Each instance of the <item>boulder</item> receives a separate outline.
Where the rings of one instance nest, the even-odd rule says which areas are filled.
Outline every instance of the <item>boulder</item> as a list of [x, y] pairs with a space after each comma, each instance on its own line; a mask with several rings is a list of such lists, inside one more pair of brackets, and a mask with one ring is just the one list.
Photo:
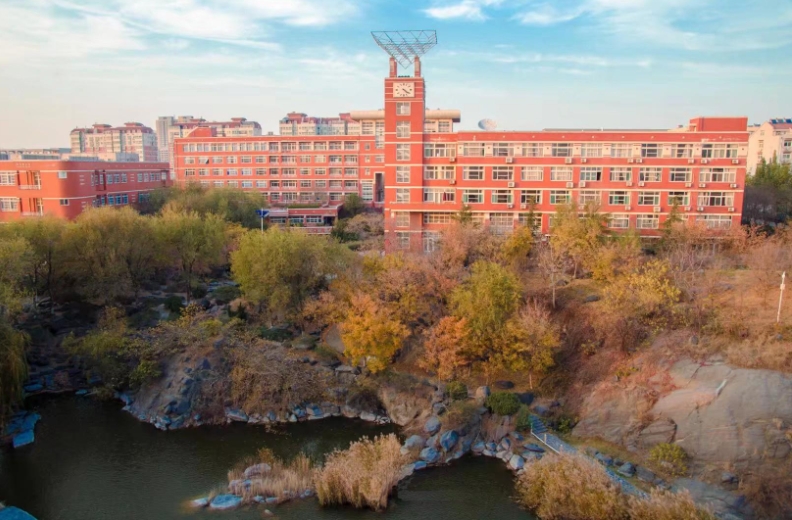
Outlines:
[[224, 495], [219, 495], [213, 498], [209, 505], [210, 509], [221, 510], [226, 510], [233, 509], [239, 506], [242, 502], [242, 498], [238, 496], [230, 494], [222, 494]]
[[628, 477], [632, 477], [636, 472], [634, 464], [627, 462], [620, 466], [617, 470], [620, 474]]
[[33, 443], [35, 439], [33, 429], [29, 430], [26, 430], [13, 436], [12, 441], [12, 445], [14, 449], [19, 448]]
[[539, 453], [544, 453], [545, 451], [546, 450], [537, 444], [533, 443], [526, 443], [525, 445], [524, 443], [524, 448], [529, 451]]
[[260, 476], [271, 471], [271, 466], [266, 463], [259, 463], [254, 465], [250, 466], [244, 470], [244, 477], [247, 479]]
[[425, 446], [425, 440], [421, 436], [417, 435], [411, 435], [404, 443], [404, 447], [409, 449], [422, 448]]
[[201, 497], [203, 498], [198, 498], [191, 501], [190, 503], [191, 507], [197, 508], [201, 508], [205, 507], [209, 505], [209, 499], [205, 497]]
[[225, 413], [226, 418], [231, 421], [240, 422], [248, 422], [249, 418], [245, 412], [238, 409], [226, 408]]
[[432, 414], [433, 397], [434, 387], [416, 379], [408, 385], [383, 384], [378, 388], [377, 395], [382, 407], [394, 423], [400, 426], [405, 426], [409, 424], [421, 424], [426, 418]]
[[433, 463], [437, 462], [440, 457], [439, 453], [434, 447], [428, 447], [423, 449], [420, 453], [420, 459], [424, 461], [429, 464], [433, 464]]
[[730, 472], [723, 472], [721, 475], [721, 483], [726, 484], [733, 484], [737, 482], [738, 482], [738, 477], [734, 474]]
[[636, 468], [635, 475], [638, 479], [644, 482], [651, 483], [655, 482], [657, 478], [654, 473], [643, 466], [637, 466]]
[[524, 467], [525, 461], [521, 456], [514, 454], [509, 460], [508, 464], [511, 469], [516, 471], [521, 469]]
[[612, 457], [606, 454], [601, 453], [597, 453], [594, 457], [597, 461], [606, 466], [611, 466], [614, 462]]
[[359, 415], [360, 419], [369, 422], [374, 422], [377, 420], [377, 416], [374, 414], [370, 412], [361, 412]]
[[510, 451], [512, 446], [512, 442], [511, 441], [508, 437], [504, 437], [498, 446], [498, 450], [501, 451]]
[[418, 460], [420, 461], [416, 461], [413, 465], [414, 470], [419, 470], [424, 469], [427, 467], [427, 463], [422, 460]]
[[722, 517], [729, 515], [733, 515], [739, 518], [746, 516], [750, 516], [751, 509], [743, 495], [737, 495], [715, 486], [696, 480], [684, 478], [675, 481], [671, 487], [672, 492], [677, 492], [681, 490], [687, 490], [691, 495], [695, 502], [710, 508], [713, 513]]
[[531, 392], [525, 392], [521, 393], [515, 393], [522, 405], [523, 404], [528, 405], [528, 406], [532, 404], [534, 400], [534, 394]]
[[480, 441], [475, 443], [471, 446], [471, 451], [475, 454], [480, 454], [484, 452], [486, 448], [486, 444], [482, 441]]
[[459, 439], [459, 434], [455, 430], [451, 430], [443, 433], [440, 438], [440, 445], [444, 451], [449, 452], [455, 447]]
[[15, 507], [5, 507], [0, 510], [0, 520], [37, 520], [33, 516], [22, 510]]
[[429, 417], [424, 425], [424, 430], [426, 433], [433, 434], [439, 431], [441, 426], [440, 419], [436, 416]]
[[637, 441], [638, 445], [641, 449], [647, 450], [660, 443], [671, 443], [675, 437], [676, 431], [676, 424], [671, 419], [665, 418], [659, 418], [651, 423], [640, 431]]
[[474, 396], [477, 404], [482, 406], [491, 393], [489, 386], [481, 386], [476, 389]]
[[499, 380], [494, 383], [495, 387], [504, 390], [508, 390], [512, 389], [516, 386], [515, 385], [512, 381], [504, 380]]
[[538, 405], [534, 407], [534, 412], [540, 416], [548, 416], [551, 414], [551, 410], [547, 407], [542, 405]]

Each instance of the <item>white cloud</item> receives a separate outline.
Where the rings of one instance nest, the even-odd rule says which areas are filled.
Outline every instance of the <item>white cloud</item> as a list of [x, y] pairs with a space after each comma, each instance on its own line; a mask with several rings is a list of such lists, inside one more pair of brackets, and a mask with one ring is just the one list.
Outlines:
[[425, 9], [424, 12], [430, 17], [443, 20], [460, 18], [479, 21], [487, 19], [487, 17], [483, 10], [483, 7], [496, 6], [502, 3], [502, 0], [461, 0], [456, 3], [439, 5], [434, 7]]

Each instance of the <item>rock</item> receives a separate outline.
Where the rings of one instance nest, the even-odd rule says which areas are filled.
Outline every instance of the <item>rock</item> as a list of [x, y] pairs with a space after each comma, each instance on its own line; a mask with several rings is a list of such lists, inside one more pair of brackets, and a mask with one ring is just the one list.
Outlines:
[[274, 513], [268, 509], [265, 509], [263, 512], [263, 516], [274, 516]]
[[707, 484], [703, 482], [691, 479], [676, 479], [670, 489], [675, 492], [685, 489], [689, 491], [694, 501], [708, 507], [717, 515], [724, 516], [728, 514], [741, 518], [750, 514], [750, 506], [748, 505], [744, 496], [731, 493], [714, 485]]
[[611, 456], [601, 453], [597, 453], [594, 457], [597, 461], [606, 466], [610, 466], [613, 465], [613, 459]]
[[734, 474], [730, 472], [723, 472], [721, 475], [721, 483], [728, 484], [733, 484], [737, 482], [738, 481], [738, 477]]
[[617, 469], [618, 473], [625, 476], [630, 477], [634, 475], [636, 471], [634, 465], [628, 462], [626, 462]]
[[541, 416], [548, 416], [551, 414], [551, 410], [547, 407], [542, 405], [538, 405], [534, 407], [534, 409], [535, 413]]
[[511, 451], [512, 444], [511, 440], [507, 437], [506, 437], [504, 438], [503, 438], [498, 446], [498, 450], [501, 451]]
[[424, 469], [427, 467], [427, 463], [422, 460], [418, 460], [420, 461], [416, 461], [413, 465], [415, 471], [419, 470]]
[[497, 444], [493, 442], [487, 442], [485, 446], [486, 449], [492, 451], [492, 452], [496, 452], [498, 448], [497, 449]]
[[480, 454], [484, 452], [486, 448], [486, 444], [482, 441], [478, 442], [474, 443], [471, 448], [472, 452], [475, 454]]
[[699, 344], [699, 338], [698, 336], [694, 334], [695, 335], [690, 336], [689, 340], [689, 344], [694, 346]]
[[657, 478], [655, 474], [651, 471], [642, 466], [636, 466], [635, 476], [641, 481], [649, 483], [653, 483]]
[[420, 453], [420, 459], [424, 461], [429, 464], [435, 463], [440, 457], [439, 452], [433, 447], [428, 447], [423, 449]]
[[524, 404], [528, 406], [532, 404], [534, 400], [534, 394], [531, 392], [524, 392], [522, 393], [515, 393], [515, 394], [518, 398], [521, 404]]
[[639, 448], [646, 450], [650, 449], [654, 446], [661, 443], [671, 443], [675, 436], [677, 427], [673, 421], [667, 418], [661, 418], [654, 421], [639, 432], [637, 441]]
[[190, 502], [190, 505], [195, 508], [201, 508], [205, 507], [209, 505], [209, 499], [205, 497], [201, 498], [195, 499]]
[[230, 494], [222, 494], [224, 495], [219, 495], [213, 498], [209, 505], [210, 509], [221, 510], [226, 510], [233, 509], [241, 505], [242, 498], [238, 496]]
[[272, 497], [268, 497], [265, 499], [265, 503], [270, 505], [275, 504], [276, 504], [279, 502], [279, 498], [274, 496], [270, 496]]
[[546, 450], [537, 444], [533, 443], [528, 443], [524, 445], [524, 448], [529, 451], [537, 453], [544, 453], [545, 451]]
[[37, 520], [33, 516], [22, 510], [12, 506], [0, 509], [0, 520]]
[[433, 434], [439, 431], [441, 426], [440, 419], [436, 416], [431, 416], [424, 425], [424, 430], [426, 433]]
[[455, 430], [451, 430], [443, 433], [440, 438], [440, 444], [444, 451], [449, 452], [455, 447], [459, 439], [459, 434]]
[[494, 457], [495, 455], [495, 454], [492, 450], [486, 449], [482, 452], [482, 455], [489, 457]]
[[81, 390], [77, 390], [75, 393], [76, 396], [84, 396], [88, 394], [88, 390], [84, 389], [79, 389]]
[[336, 373], [357, 373], [360, 371], [356, 368], [348, 365], [340, 365], [335, 368]]
[[360, 419], [369, 422], [374, 422], [377, 420], [377, 416], [374, 414], [370, 412], [361, 412], [359, 415]]
[[237, 409], [226, 408], [225, 413], [226, 418], [232, 421], [241, 422], [248, 422], [249, 418], [245, 412], [241, 410]]
[[13, 436], [12, 441], [12, 446], [16, 449], [33, 443], [35, 439], [34, 433], [32, 429], [26, 430]]
[[499, 380], [494, 383], [495, 387], [496, 387], [503, 390], [508, 390], [513, 389], [515, 385], [512, 381], [504, 380]]
[[247, 479], [263, 475], [271, 471], [271, 466], [266, 463], [259, 463], [249, 467], [244, 470], [244, 477]]
[[207, 358], [203, 358], [203, 359], [200, 363], [196, 365], [196, 370], [207, 370], [211, 369], [211, 364]]
[[311, 350], [315, 348], [318, 339], [314, 336], [304, 334], [292, 341], [292, 348], [299, 350]]
[[445, 404], [440, 402], [441, 403], [434, 403], [432, 406], [432, 410], [433, 414], [438, 415], [438, 416], [443, 414], [446, 410], [446, 408]]
[[584, 299], [584, 303], [591, 303], [599, 301], [601, 299], [600, 296], [596, 295], [589, 295]]
[[421, 436], [417, 435], [411, 435], [404, 443], [404, 447], [410, 449], [423, 448], [425, 445], [425, 440]]
[[32, 383], [34, 384], [29, 384], [24, 386], [23, 389], [25, 393], [30, 394], [42, 391], [44, 387], [43, 386], [42, 384], [38, 383]]
[[541, 453], [539, 453], [531, 451], [526, 450], [521, 453], [521, 455], [526, 462], [530, 462], [535, 460], [539, 460], [544, 455]]
[[358, 408], [345, 404], [341, 410], [342, 415], [347, 418], [355, 418], [359, 416], [361, 412]]
[[474, 396], [476, 403], [480, 406], [482, 406], [491, 393], [489, 386], [481, 386], [476, 389]]
[[525, 440], [523, 436], [523, 435], [516, 431], [514, 431], [509, 433], [509, 436], [514, 442], [519, 443], [523, 442]]
[[520, 456], [515, 454], [510, 457], [508, 464], [511, 469], [516, 471], [522, 469], [524, 466], [525, 460]]

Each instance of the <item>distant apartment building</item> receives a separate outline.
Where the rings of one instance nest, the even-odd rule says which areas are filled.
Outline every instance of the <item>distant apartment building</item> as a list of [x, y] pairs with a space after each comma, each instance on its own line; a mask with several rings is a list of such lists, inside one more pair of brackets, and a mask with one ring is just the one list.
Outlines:
[[187, 135], [198, 127], [207, 127], [215, 129], [217, 136], [256, 136], [261, 135], [262, 131], [260, 124], [254, 121], [249, 121], [243, 117], [236, 117], [224, 122], [214, 121], [207, 121], [202, 118], [196, 118], [192, 116], [162, 116], [156, 120], [156, 131], [159, 153], [159, 162], [170, 162], [173, 140]]
[[[574, 201], [582, 208], [591, 202], [609, 215], [609, 228], [615, 232], [634, 230], [645, 236], [659, 236], [662, 224], [675, 211], [682, 220], [715, 229], [726, 229], [740, 224], [748, 150], [747, 117], [697, 117], [676, 129], [557, 129], [506, 131], [455, 131], [454, 126], [461, 118], [458, 110], [427, 110], [425, 81], [416, 58], [413, 76], [398, 75], [396, 62], [391, 59], [390, 76], [384, 79], [384, 109], [353, 111], [343, 117], [348, 134], [306, 133], [317, 124], [309, 121], [300, 134], [304, 114], [290, 114], [283, 124], [295, 134], [252, 137], [219, 137], [209, 129], [200, 128], [175, 142], [174, 170], [177, 182], [194, 182], [209, 187], [230, 187], [259, 192], [272, 209], [272, 222], [298, 225], [321, 232], [337, 218], [337, 208], [351, 192], [385, 211], [386, 248], [433, 251], [442, 230], [463, 207], [469, 208], [473, 219], [498, 234], [507, 234], [520, 225], [531, 226], [536, 232], [551, 233], [551, 220], [557, 209]], [[350, 134], [350, 122], [360, 129]]]
[[64, 218], [73, 219], [89, 207], [136, 205], [147, 198], [151, 191], [170, 185], [168, 163], [124, 162], [41, 160], [28, 160], [20, 161], [0, 161], [0, 222], [49, 214]]
[[348, 113], [343, 113], [336, 117], [317, 117], [309, 116], [305, 113], [289, 112], [279, 123], [279, 135], [288, 136], [339, 135], [359, 135], [361, 130], [359, 122], [355, 121]]
[[749, 175], [755, 173], [757, 167], [763, 160], [770, 162], [775, 158], [778, 162], [788, 164], [792, 163], [792, 118], [779, 118], [770, 120], [760, 125], [753, 125], [747, 129], [750, 133], [749, 142], [747, 167]]
[[42, 148], [38, 149], [6, 149], [0, 150], [0, 160], [59, 160], [68, 157], [71, 153], [70, 148]]
[[70, 142], [72, 154], [80, 154], [98, 157], [100, 160], [109, 161], [129, 162], [137, 160], [143, 162], [156, 162], [159, 157], [156, 136], [151, 128], [136, 122], [129, 122], [117, 128], [107, 124], [95, 124], [91, 127], [83, 128], [76, 128], [70, 132]]

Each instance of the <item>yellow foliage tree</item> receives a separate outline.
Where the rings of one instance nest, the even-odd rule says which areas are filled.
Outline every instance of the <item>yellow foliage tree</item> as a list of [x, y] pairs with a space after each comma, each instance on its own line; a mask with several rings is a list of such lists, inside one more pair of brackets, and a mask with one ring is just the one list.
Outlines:
[[463, 354], [466, 335], [466, 320], [448, 316], [443, 318], [433, 327], [425, 332], [425, 354], [420, 363], [422, 368], [436, 372], [437, 376], [443, 380], [450, 380], [456, 378], [458, 369], [467, 364], [466, 358]]
[[342, 340], [345, 346], [345, 353], [355, 364], [365, 359], [370, 370], [375, 373], [381, 371], [388, 365], [395, 354], [401, 349], [403, 342], [409, 335], [409, 331], [390, 311], [366, 293], [357, 293], [351, 297], [349, 314], [340, 326]]

